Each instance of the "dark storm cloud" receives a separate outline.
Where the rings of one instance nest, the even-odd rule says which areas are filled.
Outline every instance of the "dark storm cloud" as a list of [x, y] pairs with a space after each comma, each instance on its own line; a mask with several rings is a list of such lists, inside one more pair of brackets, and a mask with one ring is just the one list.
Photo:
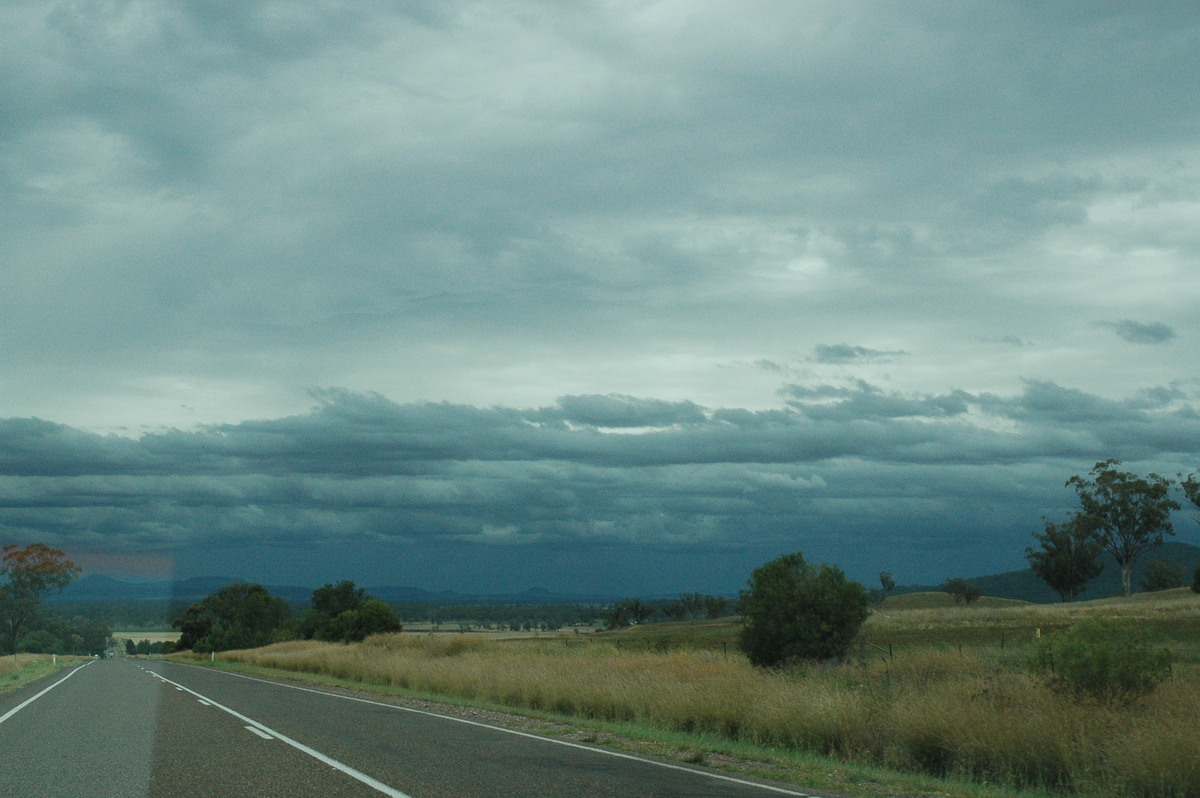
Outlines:
[[328, 390], [311, 414], [124, 439], [91, 435], [37, 420], [6, 419], [0, 439], [0, 527], [8, 539], [44, 539], [62, 546], [168, 550], [184, 546], [386, 540], [510, 546], [535, 543], [583, 547], [620, 542], [631, 546], [723, 548], [810, 538], [825, 545], [874, 546], [880, 523], [923, 523], [931, 534], [953, 535], [964, 518], [980, 519], [985, 505], [1016, 514], [998, 534], [1013, 535], [1062, 501], [1061, 481], [1107, 456], [1183, 466], [1200, 448], [1200, 421], [1191, 396], [1176, 387], [1147, 390], [1128, 402], [1116, 402], [1047, 383], [1032, 383], [1017, 397], [970, 394], [901, 396], [858, 381], [845, 386], [791, 386], [789, 408], [770, 411], [718, 409], [626, 397], [565, 397], [553, 406], [528, 410], [440, 404], [396, 404], [380, 396]]
[[1168, 325], [1162, 322], [1142, 323], [1126, 319], [1113, 322], [1101, 322], [1100, 326], [1110, 328], [1121, 338], [1131, 343], [1142, 344], [1160, 344], [1168, 342], [1176, 337], [1176, 331]]

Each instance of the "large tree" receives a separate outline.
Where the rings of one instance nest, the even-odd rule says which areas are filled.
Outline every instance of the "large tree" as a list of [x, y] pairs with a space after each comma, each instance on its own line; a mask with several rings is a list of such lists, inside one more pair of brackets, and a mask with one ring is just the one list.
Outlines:
[[23, 548], [13, 544], [2, 547], [3, 556], [0, 574], [0, 624], [6, 651], [15, 653], [21, 633], [35, 616], [42, 600], [66, 587], [81, 571], [63, 552], [40, 543], [35, 543]]
[[260, 647], [270, 642], [283, 629], [291, 614], [290, 608], [284, 599], [273, 596], [260, 584], [231, 583], [188, 607], [183, 615], [173, 621], [172, 626], [182, 631], [176, 650], [192, 649], [198, 653], [236, 649]]
[[869, 612], [869, 601], [863, 586], [848, 579], [839, 568], [827, 564], [815, 565], [807, 563], [800, 551], [776, 559], [754, 570], [742, 595], [742, 604], [746, 621], [741, 634], [740, 642], [751, 663], [757, 666], [770, 667], [797, 660], [826, 660], [844, 657]]
[[336, 583], [327, 584], [314, 590], [311, 601], [312, 608], [301, 622], [299, 628], [300, 634], [305, 637], [332, 641], [353, 642], [360, 641], [369, 635], [402, 631], [402, 625], [394, 610], [384, 602], [368, 595], [351, 580], [342, 580]]
[[1062, 602], [1070, 602], [1083, 590], [1088, 582], [1098, 576], [1105, 566], [1098, 560], [1104, 549], [1095, 531], [1095, 521], [1089, 516], [1078, 515], [1064, 523], [1058, 525], [1046, 519], [1044, 533], [1032, 533], [1040, 547], [1026, 547], [1025, 555], [1034, 573], [1060, 595]]
[[1076, 474], [1065, 483], [1076, 491], [1081, 505], [1080, 515], [1088, 519], [1104, 549], [1110, 553], [1120, 568], [1124, 595], [1131, 593], [1131, 570], [1143, 552], [1161, 544], [1165, 535], [1174, 535], [1170, 519], [1171, 513], [1181, 507], [1171, 496], [1170, 491], [1173, 481], [1152, 473], [1144, 477], [1118, 470], [1120, 460], [1111, 459], [1095, 463], [1089, 479]]

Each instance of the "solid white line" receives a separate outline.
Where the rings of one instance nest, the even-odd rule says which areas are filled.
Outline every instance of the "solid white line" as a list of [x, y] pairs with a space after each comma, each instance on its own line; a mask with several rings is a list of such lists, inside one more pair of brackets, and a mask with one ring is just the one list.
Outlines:
[[[203, 668], [206, 670], [262, 683], [316, 694], [328, 697], [393, 709], [493, 730], [531, 739], [622, 759], [639, 762], [671, 770], [679, 771], [799, 798], [821, 798], [816, 795], [746, 780], [731, 776], [641, 757], [636, 755], [589, 746], [566, 740], [557, 739], [419, 709], [348, 696], [212, 668]], [[186, 667], [204, 667], [190, 665]]]
[[96, 661], [97, 660], [87, 660], [89, 661], [75, 668], [61, 679], [47, 687], [0, 717], [0, 723], [3, 723], [22, 709], [43, 695], [64, 682], [80, 670]]
[[206, 701], [247, 724], [247, 728], [253, 727], [328, 765], [392, 798], [412, 798], [406, 794], [357, 770], [299, 742], [271, 728], [187, 687], [158, 674], [162, 681]]

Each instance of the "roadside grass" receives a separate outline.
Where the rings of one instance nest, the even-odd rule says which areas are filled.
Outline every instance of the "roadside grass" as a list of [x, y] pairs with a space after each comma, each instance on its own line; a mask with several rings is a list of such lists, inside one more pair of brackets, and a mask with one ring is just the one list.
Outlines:
[[77, 662], [79, 658], [58, 657], [57, 664], [50, 655], [30, 654], [15, 654], [17, 655], [0, 656], [0, 694], [11, 692], [54, 672], [71, 662]]
[[[218, 655], [223, 667], [254, 667], [366, 689], [497, 708], [584, 726], [610, 745], [665, 745], [679, 761], [717, 762], [722, 757], [759, 762], [762, 775], [773, 769], [794, 772], [788, 781], [850, 794], [982, 795], [985, 787], [1004, 795], [1045, 792], [1091, 798], [1200, 796], [1200, 633], [1200, 598], [1184, 590], [1133, 598], [1053, 605], [979, 603], [970, 607], [930, 606], [928, 602], [888, 603], [864, 625], [865, 644], [847, 663], [764, 671], [750, 666], [736, 646], [737, 619], [648, 625], [596, 635], [493, 640], [471, 635], [400, 634], [377, 636], [355, 645], [300, 641]], [[1120, 706], [1083, 701], [1054, 689], [1046, 677], [1028, 668], [1039, 634], [1050, 637], [1083, 618], [1113, 616], [1150, 634], [1154, 645], [1172, 649], [1176, 662], [1171, 679], [1146, 698]], [[855, 793], [855, 778], [871, 785]], [[821, 771], [840, 774], [820, 782]]]
[[756, 777], [854, 798], [1054, 798], [1054, 793], [1039, 789], [1018, 789], [1004, 785], [990, 785], [951, 776], [936, 777], [916, 772], [904, 772], [861, 761], [844, 761], [807, 751], [736, 740], [717, 734], [673, 731], [631, 721], [612, 721], [532, 709], [436, 691], [424, 691], [320, 673], [253, 664], [239, 652], [225, 652], [213, 663], [209, 659], [180, 654], [169, 655], [167, 659], [254, 676], [279, 679], [295, 683], [374, 694], [386, 700], [389, 696], [427, 711], [441, 711], [477, 719], [473, 710], [517, 716], [517, 729], [648, 757], [706, 767], [740, 777]]

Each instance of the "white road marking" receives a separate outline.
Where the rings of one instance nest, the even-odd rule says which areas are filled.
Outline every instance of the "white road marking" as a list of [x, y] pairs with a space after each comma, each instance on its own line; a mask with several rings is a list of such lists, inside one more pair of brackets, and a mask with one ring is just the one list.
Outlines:
[[[280, 687], [313, 693], [332, 698], [362, 703], [441, 719], [492, 730], [553, 744], [569, 747], [622, 759], [629, 760], [727, 782], [800, 798], [821, 798], [816, 795], [746, 780], [731, 776], [649, 759], [626, 753], [593, 747], [566, 740], [557, 739], [419, 709], [333, 693], [211, 668], [203, 668], [209, 671]], [[204, 667], [188, 665], [187, 667]]]
[[189, 688], [155, 673], [158, 678], [182, 691], [187, 692], [202, 700], [208, 701], [210, 705], [222, 710], [247, 724], [247, 728], [257, 729], [269, 736], [279, 740], [392, 798], [412, 798], [406, 794], [326, 755], [224, 705]]
[[247, 725], [243, 728], [245, 728], [254, 734], [264, 739], [270, 740], [275, 738], [271, 735], [268, 734], [253, 726]]
[[87, 660], [89, 661], [77, 667], [71, 671], [61, 679], [40, 691], [35, 695], [20, 704], [0, 717], [0, 723], [4, 722], [28, 705], [39, 698], [43, 695], [64, 682], [80, 670], [96, 661], [94, 660]]
[[202, 699], [198, 699], [198, 703], [199, 703], [205, 706], [211, 706], [210, 702], [207, 701]]

